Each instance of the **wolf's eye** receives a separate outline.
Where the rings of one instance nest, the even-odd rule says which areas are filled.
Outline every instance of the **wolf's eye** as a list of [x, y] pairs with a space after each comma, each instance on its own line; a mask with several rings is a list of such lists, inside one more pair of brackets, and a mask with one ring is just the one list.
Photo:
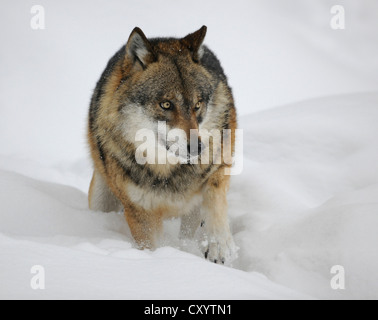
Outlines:
[[197, 103], [195, 107], [196, 110], [200, 110], [202, 108], [203, 104], [203, 103], [204, 102], [201, 101], [197, 102]]
[[168, 101], [166, 101], [161, 103], [160, 102], [160, 107], [166, 110], [167, 110], [171, 109], [172, 105], [172, 103]]

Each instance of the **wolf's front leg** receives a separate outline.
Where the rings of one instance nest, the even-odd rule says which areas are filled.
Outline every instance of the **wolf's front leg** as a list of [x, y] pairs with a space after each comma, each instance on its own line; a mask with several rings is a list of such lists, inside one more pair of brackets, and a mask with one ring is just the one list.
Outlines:
[[204, 211], [206, 242], [205, 240], [204, 251], [205, 257], [211, 261], [217, 263], [224, 263], [233, 259], [236, 253], [236, 248], [230, 229], [227, 212], [228, 211], [227, 198], [226, 198], [229, 187], [229, 183], [230, 177], [224, 175], [224, 171], [222, 168], [210, 178], [205, 188], [204, 194], [203, 211]]
[[151, 212], [147, 212], [141, 209], [129, 204], [124, 204], [125, 210], [124, 214], [128, 223], [129, 227], [134, 239], [138, 245], [139, 249], [156, 249], [156, 243], [162, 232], [162, 221], [160, 213]]

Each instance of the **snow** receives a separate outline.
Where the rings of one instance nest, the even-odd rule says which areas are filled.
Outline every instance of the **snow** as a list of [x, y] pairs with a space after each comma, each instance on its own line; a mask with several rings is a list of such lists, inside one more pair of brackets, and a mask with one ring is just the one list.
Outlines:
[[[273, 283], [260, 274], [244, 272], [210, 263], [195, 255], [183, 252], [173, 247], [162, 247], [155, 251], [141, 251], [136, 249], [125, 221], [122, 216], [116, 213], [107, 214], [91, 212], [86, 207], [86, 195], [75, 188], [39, 181], [6, 171], [0, 171], [0, 192], [1, 214], [0, 253], [2, 257], [0, 268], [0, 298], [45, 299], [87, 298], [94, 299], [189, 299], [195, 297], [199, 299], [226, 299], [231, 297], [240, 299], [269, 298], [303, 298], [304, 296]], [[42, 265], [46, 272], [46, 289], [39, 291], [31, 290], [30, 283], [32, 277], [30, 270], [33, 265]]]
[[[378, 141], [378, 93], [350, 95], [322, 98], [266, 111], [243, 119], [244, 134], [251, 139], [246, 141], [245, 154], [248, 163], [242, 175], [234, 179], [230, 197], [232, 212], [239, 212], [234, 222], [239, 230], [235, 236], [241, 248], [240, 268], [247, 271], [258, 270], [280, 283], [320, 298], [378, 298], [378, 275], [375, 270], [378, 266], [378, 254], [376, 247], [378, 240]], [[335, 265], [342, 265], [347, 271], [348, 290], [342, 292], [329, 290], [330, 268]]]
[[[116, 299], [378, 299], [378, 231], [378, 45], [376, 41], [378, 26], [378, 4], [373, 0], [341, 0], [336, 3], [345, 6], [347, 17], [346, 30], [330, 30], [330, 2], [326, 0], [248, 1], [191, 1], [189, 5], [170, 0], [150, 2], [142, 1], [130, 3], [122, 1], [90, 1], [38, 2], [46, 8], [46, 30], [36, 31], [30, 28], [30, 9], [34, 2], [5, 0], [1, 2], [0, 103], [0, 299], [46, 299], [69, 298]], [[232, 265], [224, 267], [207, 262], [198, 250], [199, 239], [184, 242], [178, 239], [179, 220], [167, 221], [160, 247], [154, 251], [137, 251], [126, 222], [120, 213], [91, 212], [87, 207], [87, 191], [91, 174], [91, 166], [85, 141], [86, 115], [90, 96], [96, 81], [110, 56], [123, 44], [134, 26], [139, 25], [149, 36], [184, 35], [197, 29], [205, 23], [209, 29], [206, 42], [219, 56], [233, 86], [244, 136], [244, 172], [233, 177], [229, 198], [231, 227], [240, 252]], [[32, 290], [30, 284], [34, 264], [44, 266], [46, 274], [46, 290]], [[346, 276], [346, 290], [333, 290], [331, 268], [336, 265], [344, 266]], [[182, 12], [193, 17], [182, 20]], [[165, 6], [171, 7], [168, 19]]]

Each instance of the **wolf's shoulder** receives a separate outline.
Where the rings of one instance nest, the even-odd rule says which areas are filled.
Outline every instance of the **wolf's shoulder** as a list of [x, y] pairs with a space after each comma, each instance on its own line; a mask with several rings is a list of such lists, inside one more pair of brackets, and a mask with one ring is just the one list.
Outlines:
[[226, 76], [219, 60], [212, 50], [211, 50], [205, 45], [203, 45], [201, 49], [202, 50], [203, 50], [202, 56], [200, 61], [203, 66], [214, 76], [219, 80], [222, 81], [227, 81], [227, 77]]

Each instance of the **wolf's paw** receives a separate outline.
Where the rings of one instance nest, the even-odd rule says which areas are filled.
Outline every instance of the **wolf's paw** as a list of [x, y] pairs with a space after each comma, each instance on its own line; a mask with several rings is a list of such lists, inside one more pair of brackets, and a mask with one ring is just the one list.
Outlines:
[[236, 258], [237, 252], [237, 248], [231, 235], [224, 237], [217, 237], [213, 236], [209, 237], [202, 242], [202, 248], [206, 259], [217, 264], [229, 264]]

